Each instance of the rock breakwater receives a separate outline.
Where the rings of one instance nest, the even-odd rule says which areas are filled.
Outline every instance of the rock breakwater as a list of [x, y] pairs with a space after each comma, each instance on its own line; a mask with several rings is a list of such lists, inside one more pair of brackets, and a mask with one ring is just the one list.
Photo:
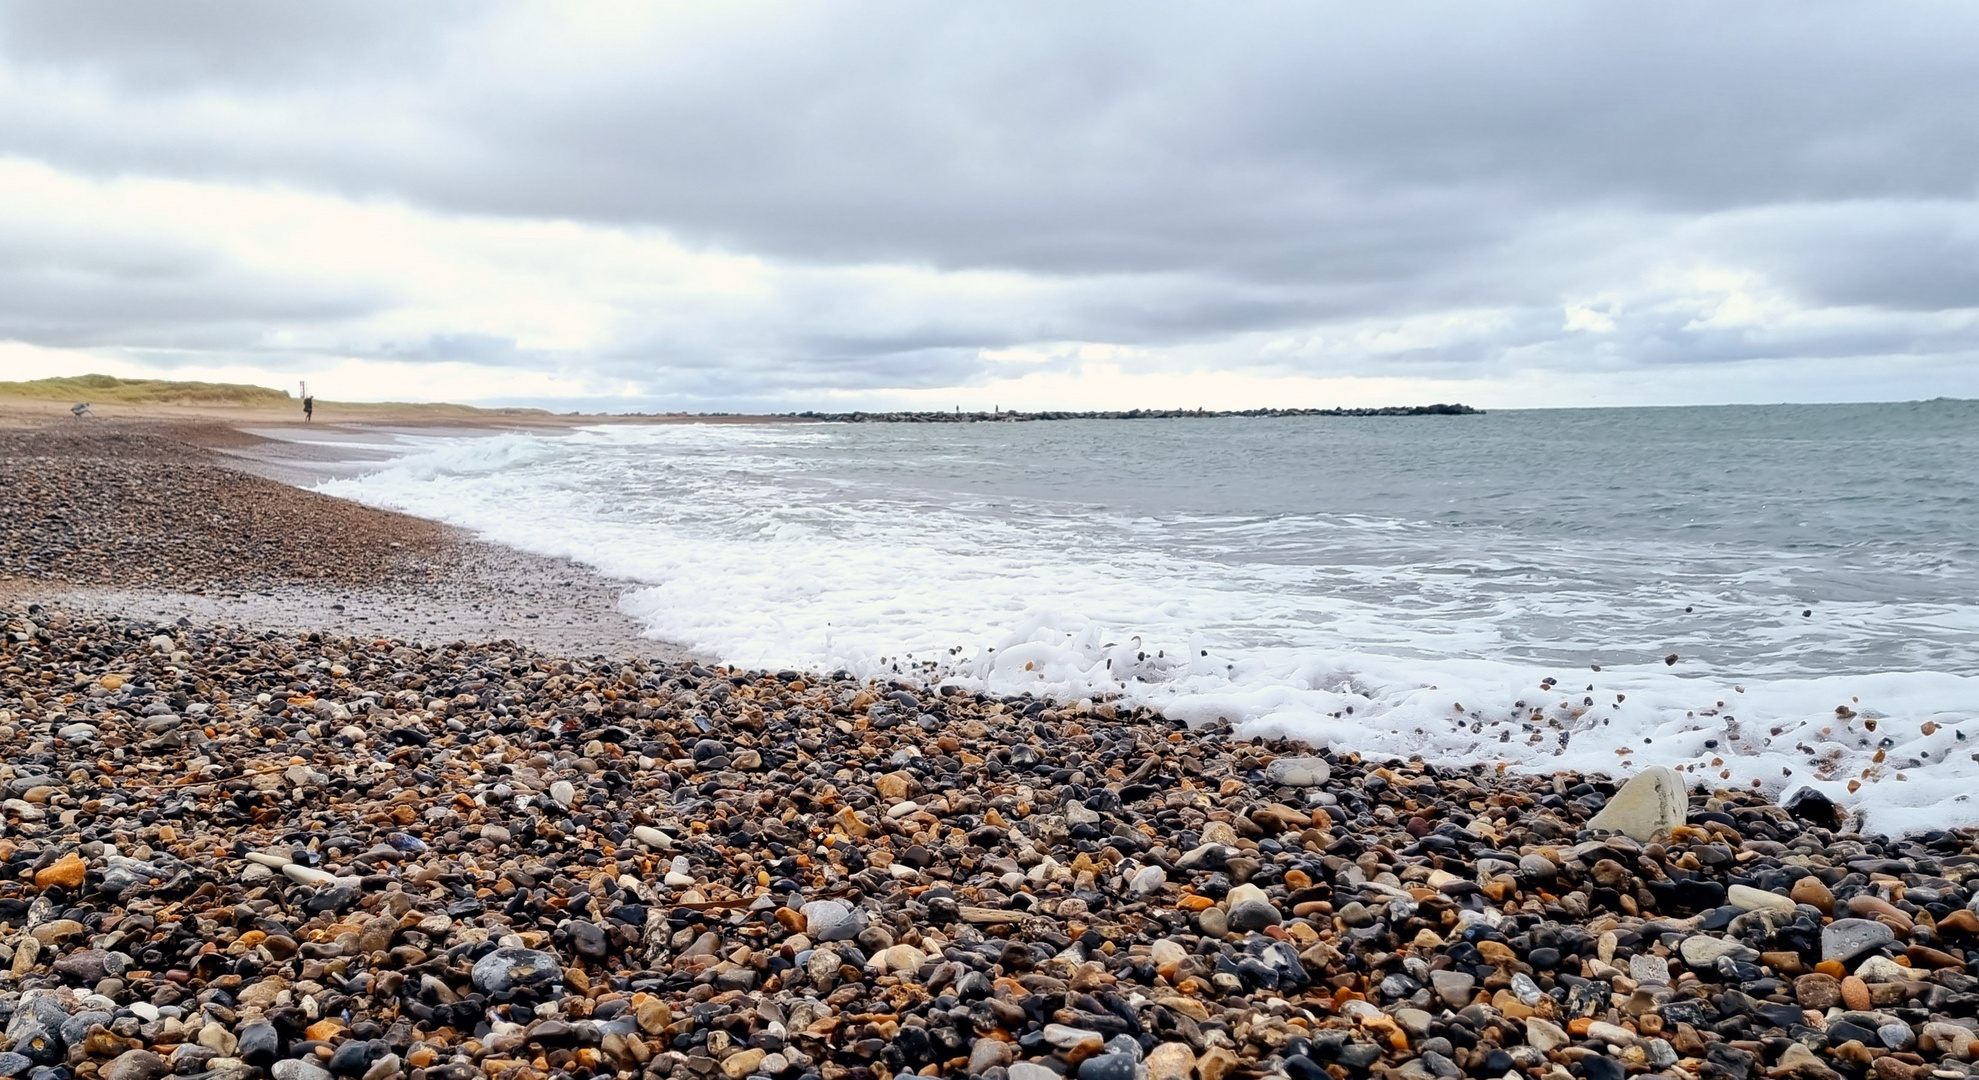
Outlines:
[[1484, 411], [1462, 404], [1438, 404], [1411, 406], [1311, 408], [1259, 408], [1243, 410], [1145, 409], [1094, 411], [1045, 410], [1041, 411], [994, 410], [990, 413], [954, 411], [896, 411], [835, 413], [808, 411], [777, 418], [850, 423], [962, 423], [1082, 420], [1202, 419], [1229, 418], [1458, 416], [1481, 415]]

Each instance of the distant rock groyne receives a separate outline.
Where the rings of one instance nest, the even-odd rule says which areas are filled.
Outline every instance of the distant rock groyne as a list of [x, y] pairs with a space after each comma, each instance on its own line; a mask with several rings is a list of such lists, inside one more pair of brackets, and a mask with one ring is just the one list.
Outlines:
[[787, 415], [800, 419], [828, 422], [868, 423], [957, 423], [1077, 420], [1126, 420], [1227, 418], [1437, 416], [1483, 415], [1483, 410], [1460, 404], [1438, 404], [1431, 405], [1317, 409], [1313, 408], [1266, 408], [1226, 411], [1195, 409], [1138, 409], [1119, 411], [1041, 411], [1031, 412], [996, 410], [991, 412], [937, 411], [854, 412], [832, 413], [809, 411]]

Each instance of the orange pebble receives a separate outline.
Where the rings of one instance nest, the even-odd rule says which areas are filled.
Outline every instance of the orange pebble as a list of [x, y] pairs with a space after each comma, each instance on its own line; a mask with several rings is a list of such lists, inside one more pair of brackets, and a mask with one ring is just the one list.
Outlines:
[[1843, 1001], [1851, 1010], [1864, 1011], [1871, 1007], [1872, 999], [1867, 984], [1859, 977], [1851, 975], [1842, 980], [1840, 991]]

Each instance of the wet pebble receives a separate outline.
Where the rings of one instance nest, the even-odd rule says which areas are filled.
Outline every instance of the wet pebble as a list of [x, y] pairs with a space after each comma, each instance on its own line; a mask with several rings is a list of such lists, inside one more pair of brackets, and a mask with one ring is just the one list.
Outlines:
[[[1970, 830], [1891, 838], [1835, 832], [1746, 792], [1687, 792], [1680, 822], [1659, 787], [1567, 773], [1539, 776], [1378, 761], [1185, 725], [1111, 702], [1049, 703], [802, 673], [542, 657], [508, 644], [440, 646], [173, 626], [170, 653], [153, 647], [154, 628], [46, 611], [0, 618], [2, 793], [41, 816], [14, 813], [0, 837], [0, 909], [11, 1076], [88, 1061], [100, 1076], [299, 1080], [532, 1080], [634, 1073], [651, 1080], [820, 1080], [944, 1070], [1009, 1080], [1233, 1080], [1244, 1075], [1548, 1076], [1662, 1072], [1717, 1076], [1886, 1076], [1882, 1060], [1965, 1063], [1979, 986], [1962, 962], [1979, 943]], [[74, 655], [96, 667], [63, 674], [65, 702], [37, 674]], [[89, 750], [61, 732], [87, 719]]]

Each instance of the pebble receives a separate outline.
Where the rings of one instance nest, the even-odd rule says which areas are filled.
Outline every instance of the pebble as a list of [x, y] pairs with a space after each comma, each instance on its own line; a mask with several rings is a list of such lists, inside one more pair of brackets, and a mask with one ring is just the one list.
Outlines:
[[280, 1057], [281, 1043], [280, 1034], [272, 1023], [264, 1021], [248, 1022], [240, 1031], [235, 1052], [244, 1062], [257, 1067], [267, 1067]]
[[1139, 1063], [1130, 1054], [1116, 1052], [1100, 1054], [1087, 1058], [1079, 1065], [1077, 1073], [1079, 1080], [1134, 1080]]
[[58, 886], [69, 889], [80, 888], [84, 882], [88, 867], [87, 863], [74, 852], [69, 852], [49, 866], [34, 873], [35, 888], [44, 890]]
[[[1146, 1054], [1145, 1063], [1148, 1080], [1189, 1080], [1196, 1068], [1196, 1055], [1187, 1043], [1171, 1041], [1161, 1043]], [[1011, 1080], [1020, 1080], [1013, 1068]]]
[[650, 848], [658, 850], [668, 850], [673, 846], [670, 838], [660, 830], [646, 825], [638, 825], [631, 830], [635, 839]]
[[1199, 912], [1196, 917], [1197, 927], [1203, 936], [1212, 939], [1220, 939], [1226, 937], [1231, 931], [1228, 913], [1218, 907], [1209, 907]]
[[1908, 914], [1882, 898], [1871, 895], [1858, 895], [1848, 899], [1848, 914], [1887, 923], [1896, 933], [1908, 935], [1915, 924]]
[[276, 1062], [268, 1068], [273, 1080], [331, 1080], [331, 1074], [318, 1063], [308, 1058], [287, 1058]]
[[1096, 1048], [1103, 1044], [1103, 1038], [1098, 1032], [1062, 1024], [1047, 1024], [1042, 1028], [1041, 1035], [1044, 1042], [1061, 1050], [1074, 1050], [1082, 1048]]
[[[740, 1080], [754, 1072], [767, 1056], [768, 1052], [761, 1048], [750, 1048], [739, 1051], [721, 1062], [721, 1072], [731, 1080]], [[972, 1057], [972, 1073], [984, 1071], [977, 1067]]]
[[151, 1050], [131, 1049], [120, 1053], [99, 1072], [103, 1080], [155, 1080], [171, 1071], [171, 1067], [165, 1059]]
[[1883, 1046], [1894, 1051], [1908, 1050], [1915, 1041], [1915, 1034], [1907, 1023], [1892, 1022], [1879, 1025], [1876, 1030], [1877, 1036]]
[[1589, 1055], [1582, 1058], [1579, 1063], [1584, 1080], [1622, 1080], [1626, 1075], [1626, 1068], [1621, 1062], [1613, 1058], [1600, 1055]]
[[1669, 963], [1666, 958], [1645, 952], [1637, 952], [1628, 959], [1629, 977], [1639, 984], [1648, 985], [1668, 985], [1670, 981]]
[[1537, 1017], [1528, 1017], [1524, 1023], [1526, 1043], [1543, 1054], [1568, 1044], [1571, 1040], [1566, 1031], [1550, 1021]]
[[1739, 884], [1733, 884], [1727, 888], [1727, 902], [1746, 911], [1767, 910], [1790, 916], [1795, 910], [1796, 902], [1789, 897]]
[[980, 1076], [993, 1068], [1000, 1068], [1008, 1064], [1013, 1058], [1011, 1044], [993, 1037], [983, 1037], [975, 1040], [968, 1057], [967, 1066], [967, 1074], [971, 1076]]
[[[821, 1080], [961, 1070], [999, 1080], [1235, 1080], [1242, 1075], [1435, 1077], [1669, 1072], [1751, 1079], [1883, 1075], [1898, 1049], [1933, 1068], [1972, 1051], [1978, 980], [1947, 961], [1979, 947], [1967, 829], [1897, 839], [1835, 833], [1741, 791], [1688, 793], [1684, 820], [1646, 834], [1600, 826], [1602, 779], [1370, 761], [1093, 702], [1081, 708], [796, 673], [537, 656], [511, 644], [438, 646], [175, 626], [170, 654], [149, 648], [153, 628], [48, 611], [0, 616], [0, 792], [44, 813], [0, 833], [0, 907], [17, 1075], [82, 1062], [107, 1080], [120, 1061], [213, 1080], [546, 1080], [615, 1074], [654, 1080]], [[1324, 763], [1323, 791], [1292, 792], [1287, 770], [1300, 760]], [[68, 656], [92, 658], [48, 694], [35, 673]], [[1830, 1042], [1813, 1049], [1794, 1041], [1808, 1009], [1823, 1017]], [[98, 731], [87, 751], [58, 733], [84, 718]], [[73, 887], [42, 872], [84, 868]]]
[[1632, 1046], [1637, 1044], [1640, 1040], [1636, 1033], [1620, 1026], [1602, 1021], [1595, 1021], [1588, 1025], [1585, 1033], [1588, 1038], [1595, 1041], [1616, 1046]]
[[1228, 907], [1228, 929], [1238, 933], [1247, 933], [1282, 923], [1282, 914], [1270, 901], [1263, 890], [1253, 885], [1245, 884], [1233, 888], [1226, 900]]
[[1148, 866], [1137, 871], [1129, 881], [1129, 889], [1135, 896], [1146, 897], [1163, 890], [1167, 882], [1166, 871], [1157, 866]]
[[1895, 941], [1895, 931], [1884, 923], [1858, 918], [1837, 919], [1821, 930], [1820, 941], [1822, 960], [1847, 962]]
[[820, 900], [807, 903], [801, 909], [806, 933], [817, 941], [836, 941], [849, 940], [857, 935], [861, 927], [860, 922], [848, 906], [837, 900]]
[[1469, 1005], [1476, 985], [1476, 978], [1472, 973], [1450, 970], [1431, 972], [1431, 983], [1438, 997], [1452, 1009], [1461, 1009]]
[[910, 975], [918, 972], [922, 965], [927, 961], [922, 951], [911, 945], [901, 944], [892, 946], [881, 951], [868, 963], [868, 968], [879, 974], [893, 973]]
[[1326, 784], [1331, 774], [1331, 766], [1324, 758], [1308, 756], [1276, 758], [1266, 767], [1265, 778], [1267, 783], [1277, 786], [1304, 787], [1317, 787]]
[[1900, 981], [1914, 977], [1917, 973], [1912, 969], [1899, 964], [1889, 957], [1880, 955], [1871, 955], [1861, 961], [1853, 975], [1866, 983]]
[[1595, 816], [1588, 821], [1588, 828], [1622, 833], [1640, 842], [1648, 842], [1657, 834], [1685, 824], [1687, 820], [1686, 791], [1682, 778], [1673, 770], [1665, 766], [1650, 766], [1623, 784]]
[[[1796, 1001], [1805, 1008], [1825, 1012], [1843, 999], [1843, 983], [1829, 974], [1816, 972], [1800, 976], [1793, 982]], [[1850, 1008], [1859, 1008], [1854, 1003]]]
[[1536, 1006], [1545, 995], [1544, 989], [1529, 975], [1520, 971], [1512, 976], [1510, 989], [1518, 1002], [1528, 1007]]
[[1783, 1050], [1773, 1071], [1784, 1076], [1804, 1075], [1819, 1076], [1825, 1073], [1830, 1076], [1835, 1075], [1810, 1048], [1800, 1042], [1789, 1042]]
[[1807, 904], [1826, 914], [1831, 914], [1834, 906], [1834, 897], [1832, 891], [1816, 877], [1808, 875], [1795, 880], [1789, 892], [1789, 898], [1797, 904]]
[[518, 947], [504, 947], [493, 950], [474, 963], [471, 974], [474, 989], [486, 994], [503, 994], [545, 986], [561, 981], [562, 971], [555, 957], [546, 952]]
[[[1840, 980], [1837, 989], [1837, 994], [1850, 1010], [1860, 1012], [1869, 1010], [1873, 1003], [1867, 983], [1859, 976], [1851, 975]], [[1830, 1001], [1827, 1007], [1832, 1007], [1834, 1002]]]
[[320, 886], [333, 884], [337, 880], [335, 875], [321, 869], [288, 862], [280, 867], [281, 872], [291, 880], [303, 885]]
[[1685, 938], [1680, 945], [1679, 952], [1686, 965], [1694, 969], [1706, 968], [1714, 964], [1718, 958], [1728, 956], [1743, 959], [1757, 958], [1755, 951], [1739, 941], [1699, 934]]

